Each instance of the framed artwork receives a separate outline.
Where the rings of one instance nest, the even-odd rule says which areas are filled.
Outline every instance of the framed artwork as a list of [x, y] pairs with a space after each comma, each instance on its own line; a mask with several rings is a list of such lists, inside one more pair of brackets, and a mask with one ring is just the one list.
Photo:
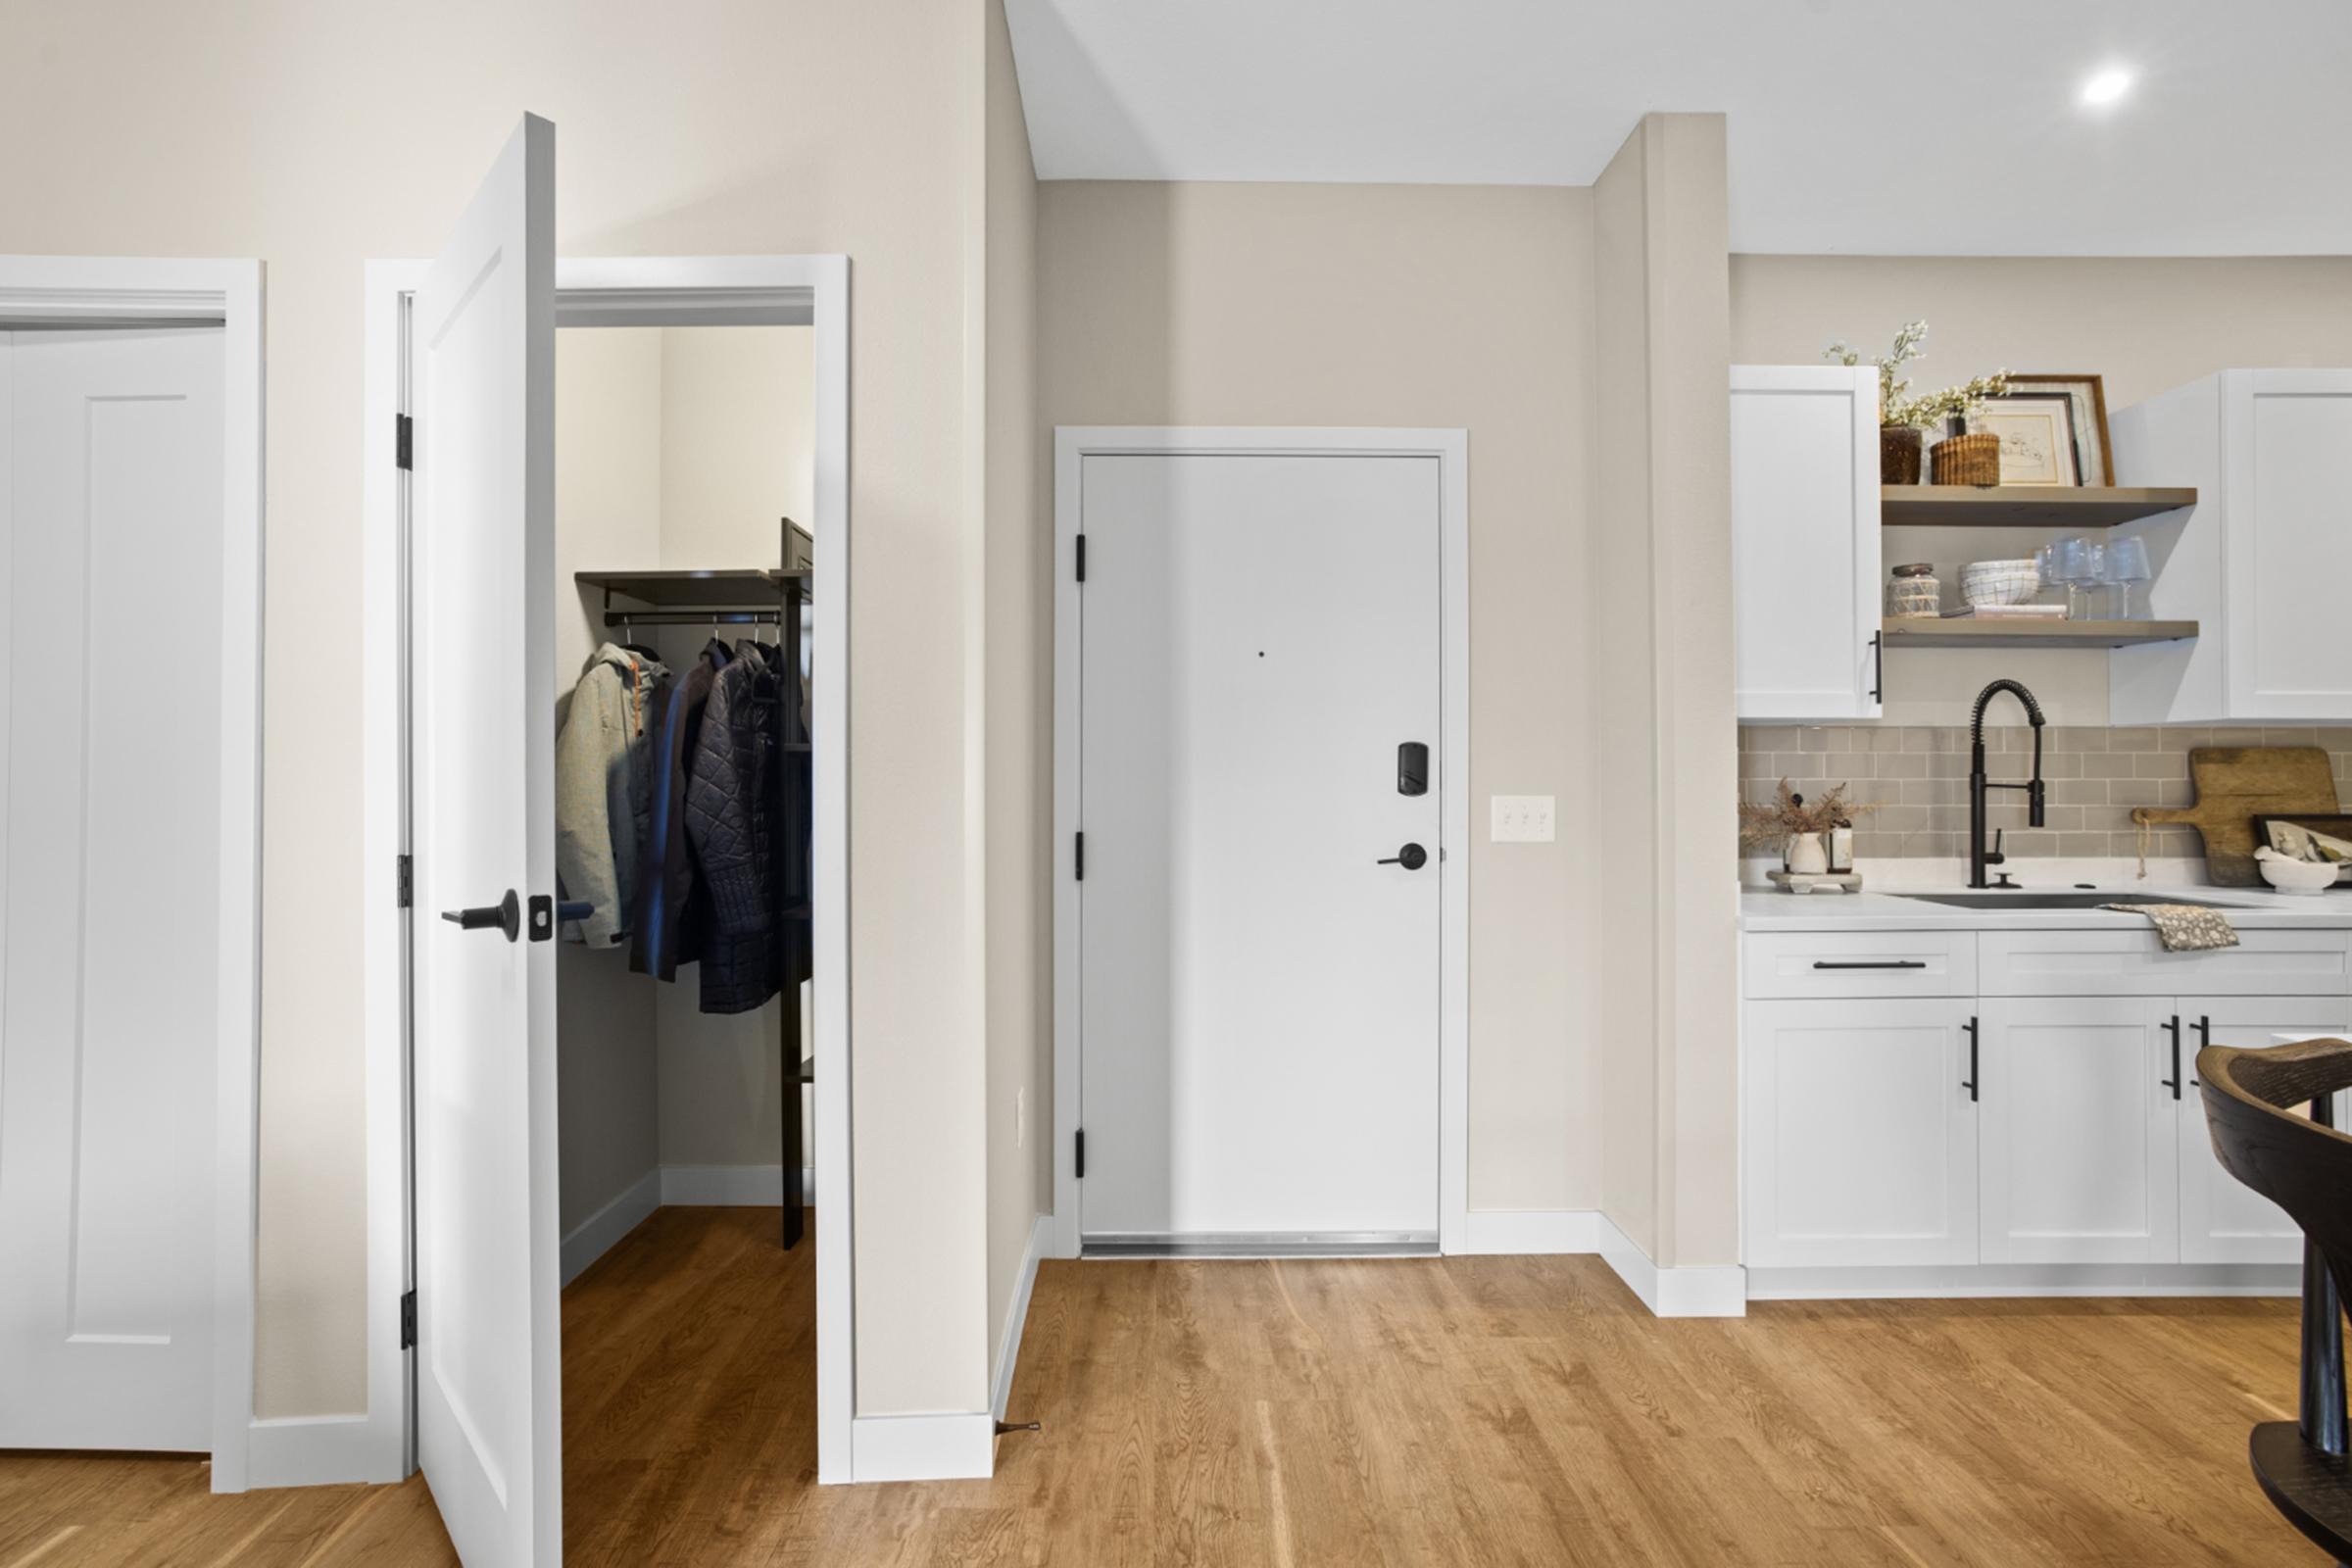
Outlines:
[[2076, 446], [2076, 466], [2079, 484], [2113, 486], [2115, 481], [2102, 378], [2096, 374], [2034, 373], [2014, 375], [2008, 378], [2009, 397], [2066, 396], [2071, 404]]
[[2005, 486], [2069, 487], [2081, 484], [2072, 401], [2067, 395], [2020, 395], [2012, 391], [2011, 395], [1987, 401], [1966, 423], [1971, 433], [1991, 433], [1999, 439], [1999, 482]]

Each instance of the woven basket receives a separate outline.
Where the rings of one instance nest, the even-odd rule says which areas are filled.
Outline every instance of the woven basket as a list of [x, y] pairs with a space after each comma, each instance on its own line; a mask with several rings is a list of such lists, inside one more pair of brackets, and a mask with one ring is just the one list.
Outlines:
[[1933, 482], [1939, 485], [1994, 486], [2000, 480], [1999, 438], [1990, 432], [1978, 432], [1949, 437], [1936, 444], [1930, 449]]

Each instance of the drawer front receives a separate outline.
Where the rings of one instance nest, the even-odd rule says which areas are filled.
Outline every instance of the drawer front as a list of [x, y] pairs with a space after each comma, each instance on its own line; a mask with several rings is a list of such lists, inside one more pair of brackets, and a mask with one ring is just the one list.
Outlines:
[[1758, 933], [1745, 938], [1745, 996], [1754, 999], [1968, 997], [1977, 992], [1977, 935], [1969, 931], [1900, 932]]
[[2186, 993], [2228, 996], [2342, 995], [2352, 991], [2352, 933], [2340, 930], [2240, 930], [2240, 947], [2200, 953], [2168, 953], [2153, 930], [1987, 931], [1978, 936], [1982, 995], [1990, 996], [2170, 996]]

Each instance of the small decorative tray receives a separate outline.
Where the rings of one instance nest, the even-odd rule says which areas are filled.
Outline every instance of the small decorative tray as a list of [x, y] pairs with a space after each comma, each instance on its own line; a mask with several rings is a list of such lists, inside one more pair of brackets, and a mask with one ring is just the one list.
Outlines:
[[1810, 894], [1820, 892], [1851, 893], [1860, 891], [1864, 880], [1859, 872], [1834, 873], [1795, 873], [1778, 870], [1767, 871], [1767, 879], [1783, 891], [1793, 894]]

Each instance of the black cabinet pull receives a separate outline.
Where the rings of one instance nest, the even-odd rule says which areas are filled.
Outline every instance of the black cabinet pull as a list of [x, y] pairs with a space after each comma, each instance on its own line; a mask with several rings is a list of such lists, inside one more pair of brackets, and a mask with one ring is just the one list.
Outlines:
[[1874, 633], [1870, 641], [1874, 659], [1874, 683], [1869, 700], [1875, 703], [1883, 701], [1883, 669], [1884, 636], [1883, 631]]
[[1964, 1027], [1969, 1039], [1969, 1075], [1962, 1086], [1968, 1090], [1972, 1103], [1979, 1102], [1980, 1056], [1980, 1038], [1979, 1019], [1973, 1015]]
[[2182, 1099], [2180, 1064], [2181, 1033], [2181, 1020], [2177, 1013], [2163, 1027], [2170, 1033], [2171, 1076], [2161, 1081], [2163, 1085], [2171, 1090], [2175, 1101]]
[[1857, 960], [1845, 961], [1816, 960], [1812, 966], [1817, 970], [1866, 970], [1888, 969], [1893, 970], [1926, 969], [1929, 965], [1923, 960]]
[[517, 941], [521, 932], [522, 918], [520, 902], [516, 893], [510, 888], [499, 905], [443, 911], [442, 918], [466, 930], [494, 929], [501, 930], [510, 943]]
[[[2211, 1029], [2209, 1016], [2200, 1016], [2197, 1022], [2199, 1052], [2211, 1047]], [[2201, 1082], [2192, 1076], [2189, 1081], [2189, 1087], [2201, 1087]]]

